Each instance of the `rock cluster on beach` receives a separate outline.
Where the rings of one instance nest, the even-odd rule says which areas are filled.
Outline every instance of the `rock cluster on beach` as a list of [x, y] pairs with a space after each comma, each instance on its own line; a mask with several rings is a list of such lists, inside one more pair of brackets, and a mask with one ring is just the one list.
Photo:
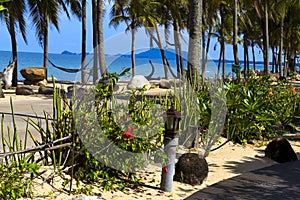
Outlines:
[[46, 73], [46, 69], [43, 67], [31, 67], [29, 68], [24, 68], [20, 70], [21, 75], [25, 78], [24, 84], [27, 85], [31, 85], [46, 86], [47, 84]]

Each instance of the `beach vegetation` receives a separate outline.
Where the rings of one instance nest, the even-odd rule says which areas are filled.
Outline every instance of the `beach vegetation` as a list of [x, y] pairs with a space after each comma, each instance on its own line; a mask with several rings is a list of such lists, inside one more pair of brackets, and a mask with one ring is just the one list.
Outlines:
[[[1, 136], [2, 146], [3, 150], [1, 154], [0, 173], [0, 199], [17, 199], [23, 197], [31, 197], [32, 193], [31, 187], [33, 181], [40, 173], [40, 164], [34, 161], [33, 153], [27, 153], [29, 154], [22, 153], [23, 148], [26, 147], [27, 143], [28, 135], [25, 135], [25, 139], [23, 142], [20, 136], [17, 127], [12, 104], [12, 100], [11, 99], [12, 123], [12, 130], [9, 126], [5, 132], [4, 116], [2, 113], [1, 120]], [[20, 152], [17, 154], [11, 153], [13, 152]], [[28, 129], [28, 126], [25, 128]]]
[[299, 111], [299, 93], [296, 88], [288, 83], [281, 81], [274, 83], [274, 81], [270, 80], [270, 76], [251, 76], [240, 82], [229, 82], [224, 84], [227, 92], [227, 115], [225, 127], [223, 134], [224, 137], [235, 142], [242, 143], [250, 143], [256, 140], [268, 140], [280, 135], [285, 127], [290, 123], [295, 123], [296, 117]]
[[[176, 89], [173, 96], [168, 95], [160, 100], [159, 110], [157, 106], [157, 101], [146, 96], [143, 90], [133, 91], [124, 95], [130, 97], [126, 103], [119, 103], [116, 99], [125, 94], [112, 92], [120, 79], [120, 74], [108, 73], [96, 86], [85, 90], [85, 94], [69, 99], [57, 88], [54, 90], [53, 101], [53, 116], [45, 113], [44, 121], [40, 120], [27, 119], [26, 135], [23, 144], [18, 134], [14, 118], [13, 117], [14, 128], [12, 133], [8, 130], [8, 137], [5, 136], [3, 117], [1, 127], [5, 163], [0, 166], [5, 168], [1, 177], [0, 192], [12, 198], [31, 195], [31, 185], [34, 178], [41, 177], [39, 170], [40, 165], [53, 167], [55, 173], [60, 174], [67, 173], [71, 177], [65, 178], [64, 187], [70, 186], [69, 192], [75, 194], [82, 193], [93, 196], [95, 187], [99, 187], [103, 190], [123, 190], [128, 187], [137, 188], [141, 183], [136, 171], [143, 168], [147, 162], [157, 162], [166, 163], [167, 159], [162, 152], [164, 133], [163, 113], [172, 105], [178, 110], [182, 112], [186, 109], [185, 117], [180, 126], [182, 139], [189, 136], [187, 132], [182, 131], [188, 129], [190, 125], [195, 125], [200, 121], [201, 141], [207, 157], [212, 146], [219, 137], [219, 133], [229, 140], [243, 144], [252, 142], [256, 140], [264, 142], [281, 134], [284, 126], [297, 122], [297, 117], [299, 110], [299, 90], [285, 81], [272, 81], [269, 76], [250, 76], [239, 81], [233, 80], [220, 85], [207, 81], [205, 86], [198, 87], [196, 91], [192, 88], [185, 88], [180, 92], [180, 84]], [[28, 139], [30, 139], [37, 145], [33, 152], [23, 151]], [[30, 131], [29, 126], [33, 127], [41, 135], [41, 141], [37, 140]], [[224, 122], [217, 119], [225, 110], [226, 118]], [[196, 97], [188, 96], [190, 89], [196, 92]], [[129, 69], [125, 69], [123, 75], [127, 73]], [[76, 187], [71, 183], [76, 180]], [[114, 146], [120, 150], [110, 149]], [[133, 153], [139, 156], [132, 157]], [[211, 126], [214, 120], [215, 125]], [[182, 104], [187, 101], [187, 105]], [[16, 154], [12, 152], [20, 152]]]

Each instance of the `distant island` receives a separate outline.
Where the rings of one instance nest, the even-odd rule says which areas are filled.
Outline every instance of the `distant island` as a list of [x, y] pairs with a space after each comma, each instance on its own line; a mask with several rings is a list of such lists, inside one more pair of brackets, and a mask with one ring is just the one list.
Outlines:
[[65, 50], [60, 54], [65, 55], [78, 55], [76, 53]]
[[[62, 55], [82, 55], [82, 53], [76, 53], [65, 50], [66, 51], [61, 52]], [[86, 55], [89, 55], [93, 53], [86, 52]]]

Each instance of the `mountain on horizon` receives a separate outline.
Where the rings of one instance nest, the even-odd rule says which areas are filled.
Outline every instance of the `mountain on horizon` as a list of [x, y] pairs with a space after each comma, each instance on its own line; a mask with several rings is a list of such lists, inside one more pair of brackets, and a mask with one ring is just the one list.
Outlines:
[[[135, 55], [136, 58], [140, 58], [155, 59], [161, 59], [161, 53], [159, 48], [153, 48], [146, 51], [136, 54]], [[168, 60], [175, 60], [176, 58], [176, 54], [174, 49], [165, 49], [165, 54]], [[186, 60], [188, 55], [186, 51], [184, 51], [182, 52], [183, 56], [183, 59]], [[124, 54], [120, 56], [122, 57], [126, 57], [127, 58], [131, 57], [131, 54]]]

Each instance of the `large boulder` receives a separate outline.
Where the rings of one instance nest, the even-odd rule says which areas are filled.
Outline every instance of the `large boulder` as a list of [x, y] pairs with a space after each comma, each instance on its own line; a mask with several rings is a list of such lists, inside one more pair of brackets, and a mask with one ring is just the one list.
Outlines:
[[151, 86], [150, 82], [142, 75], [137, 75], [133, 76], [129, 83], [128, 82], [127, 88], [133, 90], [140, 89], [144, 89], [149, 90]]
[[280, 137], [271, 141], [267, 146], [265, 150], [265, 156], [277, 162], [281, 163], [293, 161], [298, 160], [297, 156], [295, 152], [290, 144], [286, 138]]
[[24, 68], [20, 70], [21, 75], [27, 80], [30, 81], [40, 81], [46, 79], [46, 69], [43, 67], [33, 67], [29, 68]]
[[18, 85], [16, 88], [16, 95], [33, 95], [34, 93], [33, 88], [29, 86], [23, 85]]
[[206, 158], [201, 158], [198, 154], [194, 153], [186, 153], [181, 156], [175, 166], [175, 171], [174, 180], [180, 182], [186, 183], [192, 185], [198, 185], [202, 184], [205, 178], [207, 177], [208, 173], [208, 165], [205, 159]]

